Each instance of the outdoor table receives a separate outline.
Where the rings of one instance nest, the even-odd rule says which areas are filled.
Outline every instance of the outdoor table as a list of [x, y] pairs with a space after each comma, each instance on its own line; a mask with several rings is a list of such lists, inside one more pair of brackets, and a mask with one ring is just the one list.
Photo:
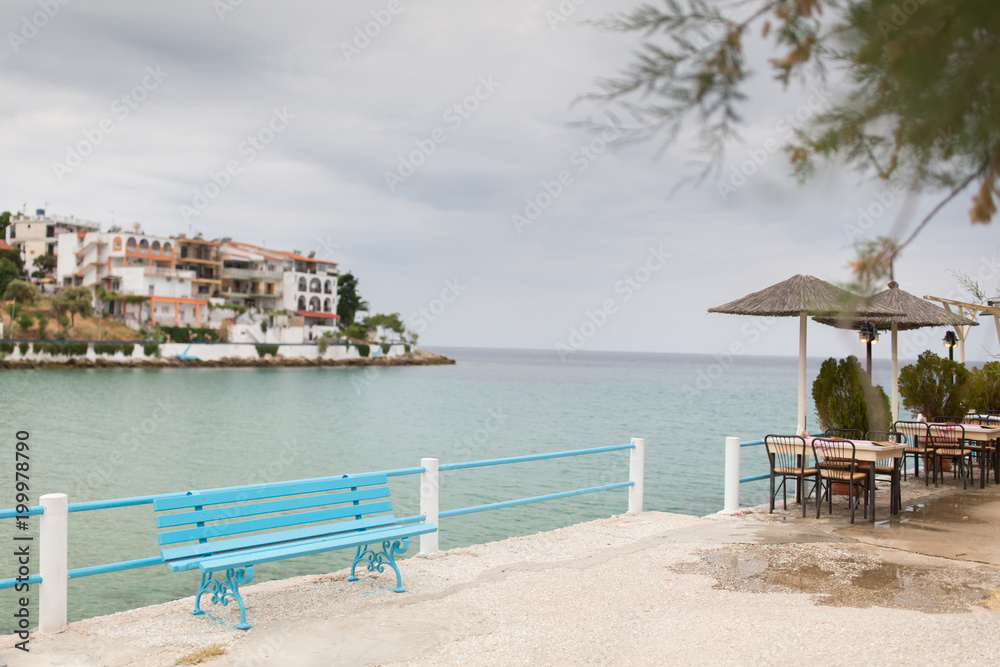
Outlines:
[[[963, 423], [964, 439], [980, 442], [990, 442], [1000, 440], [1000, 427], [995, 427]], [[923, 434], [923, 430], [910, 424], [897, 423], [895, 429], [906, 435], [913, 435], [918, 436]], [[1000, 483], [1000, 465], [996, 465], [1000, 456], [997, 446], [994, 445], [992, 455], [995, 461], [994, 468], [994, 483]], [[927, 423], [928, 427], [935, 433], [942, 434], [956, 424], [934, 423]], [[980, 460], [980, 488], [985, 488], [985, 455]]]
[[[872, 509], [871, 514], [871, 522], [875, 521], [875, 469], [877, 461], [893, 458], [893, 470], [890, 495], [891, 499], [899, 496], [900, 478], [900, 463], [907, 447], [905, 444], [882, 444], [870, 441], [858, 440], [849, 440], [855, 445], [855, 459], [860, 462], [869, 464], [869, 473], [871, 480], [869, 501]], [[816, 438], [805, 438], [805, 452], [798, 444], [774, 444], [769, 446], [774, 450], [808, 456], [813, 453], [812, 444]], [[890, 513], [894, 515], [900, 511], [891, 500], [890, 505]]]

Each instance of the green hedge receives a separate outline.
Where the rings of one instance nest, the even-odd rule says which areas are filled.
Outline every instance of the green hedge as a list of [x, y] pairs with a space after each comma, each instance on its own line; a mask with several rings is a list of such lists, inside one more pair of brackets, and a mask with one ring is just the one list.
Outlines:
[[221, 338], [217, 330], [209, 327], [186, 327], [160, 326], [160, 329], [164, 334], [169, 336], [171, 341], [178, 343], [204, 342], [206, 334], [209, 336], [209, 340], [215, 342], [219, 342]]
[[5, 341], [0, 343], [0, 353], [5, 354], [11, 354], [13, 351], [15, 346], [13, 342]]
[[364, 344], [358, 344], [356, 346], [358, 350], [361, 357], [368, 357], [370, 353], [370, 345]]
[[256, 344], [255, 347], [260, 358], [266, 357], [264, 355], [270, 354], [274, 356], [277, 356], [279, 345], [277, 344]]
[[98, 355], [113, 355], [121, 349], [121, 345], [117, 343], [94, 343], [94, 352]]
[[147, 343], [143, 345], [143, 351], [145, 356], [159, 356], [159, 343]]
[[22, 356], [26, 355], [29, 351], [30, 345], [27, 341], [18, 343], [18, 347]]
[[86, 356], [89, 344], [85, 342], [34, 342], [31, 349], [37, 354], [44, 353], [53, 356], [61, 355], [70, 356]]
[[391, 344], [382, 344], [381, 346], [382, 352], [384, 355], [388, 355], [389, 352], [391, 348]]

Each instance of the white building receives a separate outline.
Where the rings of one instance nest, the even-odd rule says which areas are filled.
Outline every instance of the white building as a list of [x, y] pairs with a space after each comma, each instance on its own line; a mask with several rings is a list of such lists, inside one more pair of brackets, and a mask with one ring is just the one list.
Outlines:
[[87, 233], [99, 231], [99, 224], [75, 219], [46, 215], [45, 209], [38, 209], [34, 216], [11, 217], [9, 226], [6, 231], [6, 242], [20, 253], [29, 274], [35, 271], [34, 262], [36, 258], [46, 255], [58, 256], [58, 235], [68, 233]]
[[110, 313], [143, 324], [148, 321], [153, 324], [198, 324], [208, 319], [208, 300], [192, 297], [191, 281], [196, 277], [194, 271], [182, 271], [175, 268], [174, 248], [170, 238], [112, 230], [104, 232], [58, 234], [59, 249], [57, 271], [58, 281], [65, 286], [85, 286], [96, 292], [99, 286], [123, 296], [144, 296], [144, 303], [131, 305], [123, 298], [112, 300], [108, 305]]

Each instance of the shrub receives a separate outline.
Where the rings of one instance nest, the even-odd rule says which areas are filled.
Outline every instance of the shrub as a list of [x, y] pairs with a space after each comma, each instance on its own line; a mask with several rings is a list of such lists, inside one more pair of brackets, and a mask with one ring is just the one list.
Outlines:
[[325, 354], [329, 346], [330, 338], [324, 335], [325, 336], [320, 337], [317, 343], [318, 352], [320, 356]]
[[154, 342], [155, 343], [147, 343], [143, 345], [143, 351], [145, 356], [159, 356], [159, 344]]
[[981, 368], [976, 368], [971, 371], [968, 383], [968, 391], [965, 404], [971, 409], [982, 411], [990, 410], [995, 411], [1000, 411], [1000, 362], [988, 362]]
[[406, 344], [405, 348], [405, 352], [407, 353], [411, 353], [412, 351], [412, 344]]
[[366, 344], [358, 344], [356, 346], [358, 350], [361, 357], [367, 358], [370, 353], [370, 345]]
[[110, 343], [94, 343], [94, 352], [98, 355], [113, 355], [120, 350], [120, 344]]
[[30, 346], [28, 342], [20, 342], [18, 346], [21, 355], [23, 356], [27, 354]]
[[220, 340], [219, 332], [215, 329], [208, 327], [193, 327], [187, 326], [183, 327], [161, 326], [160, 329], [163, 333], [169, 336], [171, 341], [177, 343], [182, 343], [199, 342], [204, 341], [207, 334], [209, 340], [217, 342]]
[[42, 342], [33, 342], [32, 345], [32, 350], [35, 354], [48, 353], [49, 347], [53, 344]]
[[264, 355], [270, 354], [274, 356], [277, 356], [279, 345], [277, 344], [256, 344], [255, 347], [260, 358], [266, 357]]
[[135, 346], [133, 343], [121, 343], [120, 348], [123, 353], [125, 357], [130, 357], [133, 353]]
[[821, 428], [834, 428], [857, 429], [864, 433], [870, 430], [887, 430], [891, 414], [889, 400], [884, 390], [879, 386], [873, 386], [867, 374], [862, 368], [856, 357], [851, 356], [838, 362], [834, 357], [824, 361], [811, 390]]
[[904, 407], [915, 413], [919, 413], [932, 420], [935, 416], [957, 416], [965, 414], [964, 404], [970, 372], [961, 364], [939, 356], [928, 350], [920, 354], [916, 364], [904, 367], [899, 373], [899, 387]]
[[391, 345], [386, 343], [381, 344], [381, 348], [383, 355], [388, 355], [389, 352], [391, 348]]
[[23, 335], [34, 326], [35, 318], [33, 313], [28, 311], [21, 311], [17, 317], [17, 323]]
[[13, 342], [7, 341], [2, 341], [0, 344], [0, 353], [5, 354], [11, 354], [13, 351], [15, 346]]
[[85, 356], [88, 350], [89, 344], [85, 342], [68, 342], [62, 344], [63, 353], [69, 356]]
[[7, 286], [3, 294], [3, 300], [8, 301], [16, 300], [20, 304], [26, 304], [28, 305], [36, 303], [38, 296], [38, 290], [32, 283], [20, 280], [13, 280]]

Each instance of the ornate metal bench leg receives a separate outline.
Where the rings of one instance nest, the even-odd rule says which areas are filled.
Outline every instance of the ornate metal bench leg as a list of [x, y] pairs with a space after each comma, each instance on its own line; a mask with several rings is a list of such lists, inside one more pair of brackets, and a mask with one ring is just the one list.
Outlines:
[[195, 605], [191, 615], [204, 615], [205, 612], [200, 608], [200, 601], [201, 597], [206, 591], [208, 587], [206, 584], [207, 580], [210, 578], [212, 573], [202, 571], [201, 580], [196, 596]]
[[382, 542], [382, 550], [377, 552], [371, 550], [368, 544], [358, 547], [358, 551], [352, 564], [349, 581], [355, 581], [354, 571], [357, 563], [363, 560], [368, 560], [366, 568], [370, 572], [375, 571], [379, 573], [384, 572], [384, 567], [387, 563], [395, 571], [397, 580], [394, 592], [401, 593], [406, 592], [401, 585], [401, 575], [398, 567], [395, 562], [395, 554], [400, 554], [406, 551], [409, 543], [408, 538], [401, 540], [387, 540]]
[[350, 574], [348, 581], [357, 581], [357, 577], [355, 575], [355, 570], [357, 563], [361, 560], [364, 553], [367, 549], [367, 545], [364, 545], [364, 552], [362, 546], [358, 546], [357, 549], [356, 554], [352, 562]]
[[227, 606], [231, 598], [237, 601], [240, 611], [240, 623], [232, 627], [246, 631], [251, 627], [246, 620], [245, 604], [239, 591], [239, 586], [250, 583], [254, 575], [253, 565], [244, 567], [227, 569], [225, 581], [214, 579], [214, 572], [202, 573], [202, 583], [197, 596], [195, 610], [191, 613], [198, 615], [205, 613], [200, 609], [200, 596], [206, 592], [211, 592], [211, 603]]

